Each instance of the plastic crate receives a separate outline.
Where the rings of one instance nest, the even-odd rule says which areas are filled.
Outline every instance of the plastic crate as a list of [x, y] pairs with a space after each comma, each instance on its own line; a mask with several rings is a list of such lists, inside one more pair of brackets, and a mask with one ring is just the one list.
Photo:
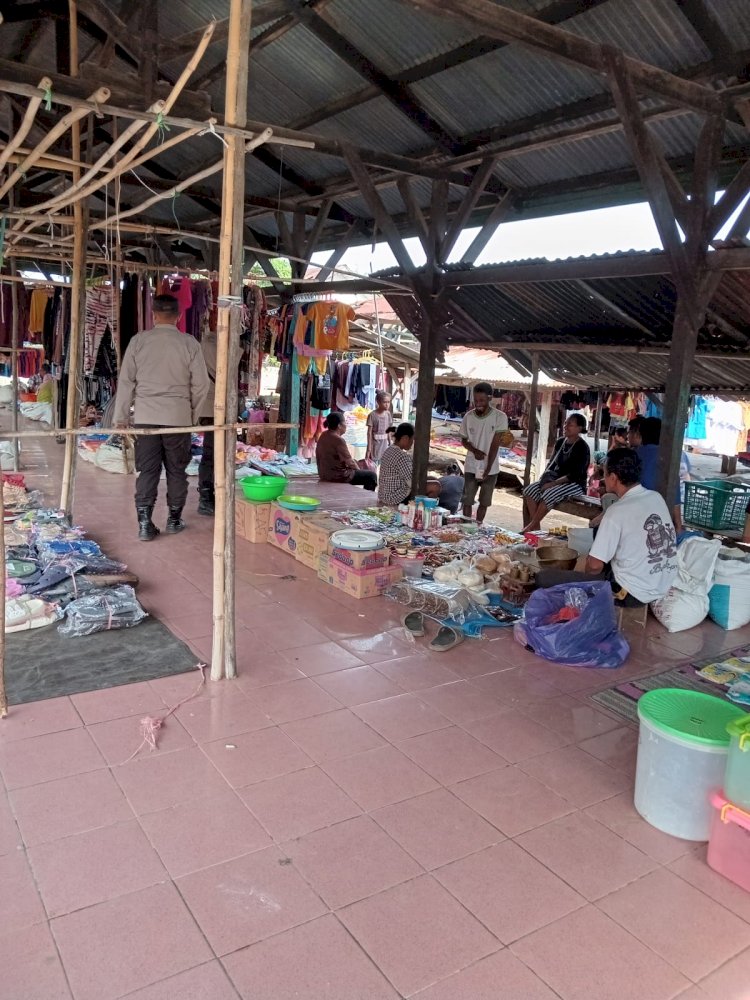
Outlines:
[[684, 519], [685, 523], [717, 531], [741, 531], [744, 527], [747, 508], [750, 501], [750, 487], [723, 480], [714, 480], [702, 482], [685, 482]]

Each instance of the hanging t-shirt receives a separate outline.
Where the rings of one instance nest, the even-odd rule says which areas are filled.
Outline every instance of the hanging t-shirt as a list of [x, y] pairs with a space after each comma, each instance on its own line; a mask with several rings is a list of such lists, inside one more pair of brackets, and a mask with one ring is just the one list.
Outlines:
[[309, 305], [306, 310], [306, 320], [313, 324], [314, 334], [313, 346], [319, 350], [349, 350], [349, 322], [355, 319], [354, 310], [349, 306], [336, 302], [329, 302], [321, 301]]
[[590, 552], [591, 557], [605, 563], [610, 563], [615, 580], [635, 598], [645, 604], [665, 597], [677, 572], [676, 533], [666, 504], [661, 495], [638, 484], [632, 488], [605, 512]]
[[[495, 434], [508, 430], [508, 419], [506, 414], [490, 406], [481, 416], [475, 409], [468, 411], [464, 417], [461, 426], [460, 437], [467, 440], [475, 447], [487, 455]], [[465, 464], [465, 472], [475, 475], [478, 471], [485, 472], [486, 460], [478, 461], [472, 453], [468, 451]], [[496, 475], [499, 471], [499, 457], [496, 457], [491, 468], [486, 471], [486, 475]]]

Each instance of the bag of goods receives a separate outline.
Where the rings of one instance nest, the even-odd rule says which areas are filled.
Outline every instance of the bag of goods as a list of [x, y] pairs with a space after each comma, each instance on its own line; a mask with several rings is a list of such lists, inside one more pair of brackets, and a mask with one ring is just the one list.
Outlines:
[[707, 539], [700, 537], [689, 537], [679, 546], [677, 556], [678, 572], [673, 584], [665, 597], [650, 604], [655, 616], [671, 634], [695, 627], [704, 621], [709, 611], [709, 592], [721, 543], [718, 539]]
[[716, 562], [713, 585], [709, 593], [709, 614], [712, 620], [725, 630], [734, 630], [750, 623], [750, 555], [740, 550], [722, 550]]
[[623, 665], [631, 650], [624, 637], [618, 632], [616, 612], [611, 587], [608, 582], [594, 582], [577, 585], [563, 584], [533, 592], [526, 605], [524, 620], [513, 627], [516, 640], [543, 658], [561, 664], [587, 667], [616, 668]]

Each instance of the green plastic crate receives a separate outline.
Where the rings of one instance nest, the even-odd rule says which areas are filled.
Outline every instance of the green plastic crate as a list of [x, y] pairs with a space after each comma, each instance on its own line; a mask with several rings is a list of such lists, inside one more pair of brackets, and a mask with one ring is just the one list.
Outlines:
[[716, 531], [741, 531], [744, 527], [747, 508], [750, 501], [750, 487], [724, 480], [712, 480], [703, 482], [685, 482], [684, 521], [688, 524]]

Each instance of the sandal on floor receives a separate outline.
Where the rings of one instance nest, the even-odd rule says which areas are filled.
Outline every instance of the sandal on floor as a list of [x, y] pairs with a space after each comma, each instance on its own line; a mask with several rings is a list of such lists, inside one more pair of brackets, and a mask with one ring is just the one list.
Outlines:
[[441, 626], [436, 636], [429, 644], [430, 649], [441, 652], [450, 650], [464, 641], [464, 636], [463, 632], [448, 626]]
[[405, 614], [402, 618], [402, 624], [407, 632], [414, 638], [422, 637], [425, 635], [424, 622], [424, 617], [421, 611], [412, 611]]

